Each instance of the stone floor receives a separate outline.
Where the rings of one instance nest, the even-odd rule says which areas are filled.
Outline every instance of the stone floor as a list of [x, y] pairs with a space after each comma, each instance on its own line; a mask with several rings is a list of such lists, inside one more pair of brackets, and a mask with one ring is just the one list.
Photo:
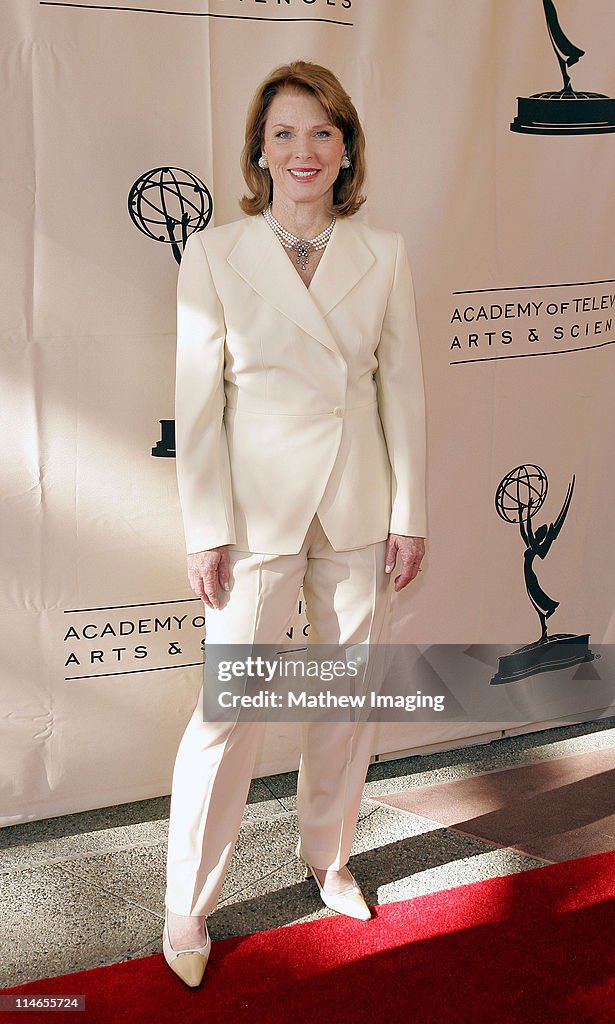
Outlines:
[[[615, 848], [615, 717], [496, 740], [487, 744], [371, 764], [350, 864], [370, 903], [384, 903]], [[161, 950], [169, 799], [157, 798], [0, 829], [0, 885], [3, 911], [0, 929], [0, 985], [8, 986], [43, 977], [145, 956]], [[213, 940], [330, 915], [320, 902], [314, 880], [305, 881], [296, 858], [295, 772], [253, 781], [235, 854], [219, 906], [207, 922]]]

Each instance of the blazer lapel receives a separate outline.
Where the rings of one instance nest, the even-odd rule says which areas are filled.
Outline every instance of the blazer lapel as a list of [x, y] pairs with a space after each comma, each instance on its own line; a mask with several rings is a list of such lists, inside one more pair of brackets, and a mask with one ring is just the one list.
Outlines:
[[309, 291], [323, 316], [327, 315], [352, 289], [367, 272], [375, 261], [374, 255], [363, 241], [349, 218], [337, 220], [332, 236], [325, 249], [310, 285]]
[[247, 218], [244, 231], [226, 259], [229, 264], [262, 298], [335, 353], [341, 354], [335, 339], [325, 319], [326, 314], [347, 294], [374, 262], [374, 256], [350, 224], [342, 219], [338, 220], [308, 289], [295, 270], [282, 246], [261, 215]]

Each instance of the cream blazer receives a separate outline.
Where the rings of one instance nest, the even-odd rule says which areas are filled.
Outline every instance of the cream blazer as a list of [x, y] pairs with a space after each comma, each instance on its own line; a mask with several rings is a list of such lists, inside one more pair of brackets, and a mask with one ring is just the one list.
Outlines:
[[348, 218], [338, 220], [308, 289], [262, 215], [193, 233], [185, 246], [179, 274], [176, 379], [176, 434], [178, 483], [188, 553], [230, 543], [251, 552], [298, 553], [315, 512], [335, 550], [353, 549], [386, 539], [389, 532], [426, 536], [424, 390], [413, 286], [404, 242], [400, 234], [372, 228]]

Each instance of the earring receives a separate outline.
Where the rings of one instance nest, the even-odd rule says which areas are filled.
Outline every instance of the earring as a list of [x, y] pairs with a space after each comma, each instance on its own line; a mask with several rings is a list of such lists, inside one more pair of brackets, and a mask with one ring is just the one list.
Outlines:
[[345, 150], [340, 165], [341, 169], [347, 169], [351, 166], [351, 162]]
[[258, 161], [258, 166], [263, 169], [267, 169], [269, 166], [267, 156], [264, 154], [262, 154]]

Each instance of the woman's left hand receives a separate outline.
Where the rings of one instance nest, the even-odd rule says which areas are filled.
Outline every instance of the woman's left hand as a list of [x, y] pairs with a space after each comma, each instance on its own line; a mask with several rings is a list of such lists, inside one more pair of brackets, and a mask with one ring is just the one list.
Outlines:
[[397, 554], [399, 554], [401, 560], [402, 572], [394, 580], [395, 590], [398, 592], [414, 579], [419, 571], [420, 564], [425, 554], [425, 547], [424, 538], [393, 534], [389, 534], [386, 549], [385, 572], [391, 573], [395, 565]]

